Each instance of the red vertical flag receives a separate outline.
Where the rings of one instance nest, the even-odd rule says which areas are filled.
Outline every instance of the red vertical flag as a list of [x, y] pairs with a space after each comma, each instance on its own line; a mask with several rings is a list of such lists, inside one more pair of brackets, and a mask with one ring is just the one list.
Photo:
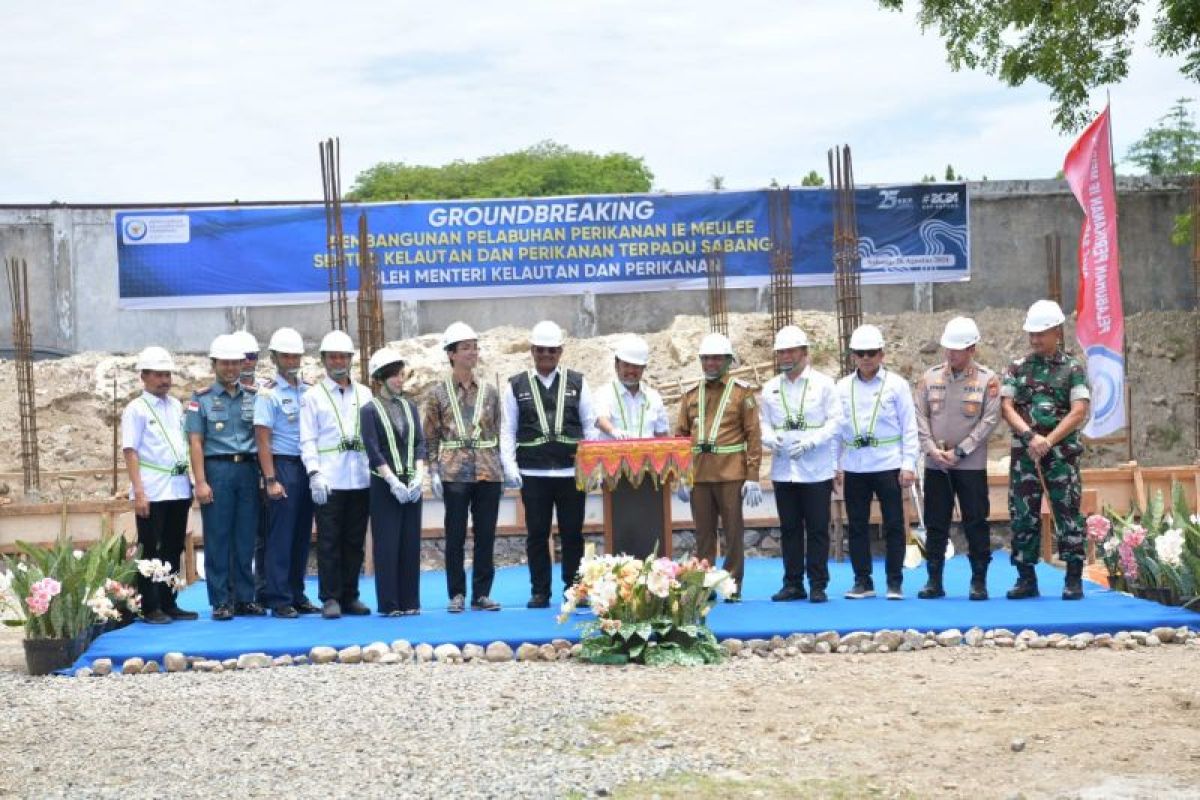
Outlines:
[[1104, 436], [1125, 426], [1124, 382], [1125, 378], [1124, 325], [1119, 266], [1116, 195], [1111, 153], [1110, 113], [1108, 107], [1089, 125], [1069, 151], [1064, 162], [1065, 177], [1084, 212], [1078, 251], [1078, 272], [1076, 337], [1086, 356], [1088, 373], [1092, 391], [1090, 420], [1083, 432], [1090, 437]]

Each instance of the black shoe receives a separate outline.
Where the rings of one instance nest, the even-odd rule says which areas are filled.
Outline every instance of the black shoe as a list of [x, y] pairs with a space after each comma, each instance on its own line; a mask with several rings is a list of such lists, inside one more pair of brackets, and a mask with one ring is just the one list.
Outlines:
[[886, 592], [886, 600], [903, 600], [904, 598], [902, 588], [902, 584], [899, 582], [888, 582]]
[[342, 609], [345, 614], [356, 616], [365, 616], [371, 614], [370, 609], [358, 599], [354, 599], [343, 604]]
[[986, 572], [977, 572], [973, 573], [970, 585], [969, 600], [974, 601], [984, 601], [988, 599], [986, 579]]
[[540, 609], [549, 608], [549, 598], [547, 595], [537, 594], [533, 594], [526, 605], [527, 608], [532, 609]]
[[917, 597], [920, 599], [932, 599], [943, 598], [946, 594], [940, 579], [936, 580], [930, 578], [922, 589], [918, 592]]
[[785, 602], [808, 599], [808, 595], [803, 586], [784, 585], [779, 591], [772, 595], [771, 600], [774, 602]]
[[324, 601], [321, 614], [324, 619], [339, 619], [342, 615], [341, 607], [337, 600], [333, 599], [329, 599]]
[[228, 605], [221, 605], [214, 608], [212, 612], [212, 619], [215, 621], [228, 621], [233, 619], [234, 615], [234, 608]]
[[473, 610], [498, 611], [501, 609], [501, 604], [485, 595], [476, 598], [472, 601], [471, 606]]
[[181, 621], [191, 621], [196, 620], [200, 617], [197, 612], [186, 610], [177, 607], [166, 609], [166, 613], [172, 620]]
[[876, 596], [872, 582], [856, 579], [850, 590], [846, 592], [845, 599], [859, 599], [872, 598]]
[[828, 599], [826, 591], [824, 587], [813, 586], [809, 596], [809, 603], [826, 603]]
[[142, 618], [144, 622], [155, 625], [170, 624], [173, 619], [160, 609], [156, 609], [149, 612], [144, 613]]
[[322, 609], [313, 604], [305, 597], [301, 602], [292, 604], [299, 614], [304, 615], [320, 613]]
[[740, 593], [736, 593], [730, 595], [724, 599], [724, 603], [734, 604], [738, 604], [742, 602], [742, 598]]
[[1011, 600], [1034, 598], [1039, 597], [1038, 583], [1034, 566], [1025, 564], [1017, 564], [1018, 579], [1014, 586], [1006, 593], [1006, 597]]
[[289, 604], [275, 606], [272, 610], [272, 615], [277, 618], [288, 619], [298, 618], [300, 615], [297, 609]]
[[1083, 565], [1082, 561], [1073, 561], [1067, 563], [1065, 581], [1062, 596], [1062, 600], [1079, 600], [1083, 599], [1082, 575]]
[[465, 597], [461, 593], [452, 597], [447, 607], [447, 611], [450, 613], [462, 613], [465, 608]]
[[235, 604], [234, 609], [235, 613], [239, 616], [266, 616], [266, 610], [261, 606], [253, 602], [239, 603]]

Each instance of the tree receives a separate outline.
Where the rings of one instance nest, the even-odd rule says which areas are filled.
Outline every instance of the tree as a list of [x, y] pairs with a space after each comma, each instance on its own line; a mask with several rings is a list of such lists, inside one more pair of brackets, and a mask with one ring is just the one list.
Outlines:
[[642, 159], [623, 153], [598, 154], [577, 150], [549, 141], [545, 141], [524, 150], [481, 158], [475, 161], [455, 161], [440, 167], [434, 167], [393, 162], [379, 163], [359, 174], [346, 199], [353, 201], [376, 201], [410, 199], [447, 199], [497, 197], [526, 197], [583, 194], [645, 192], [650, 190], [653, 175]]
[[1148, 174], [1156, 176], [1188, 174], [1200, 170], [1200, 133], [1187, 106], [1194, 101], [1188, 98], [1179, 98], [1166, 115], [1160, 118], [1155, 126], [1149, 130], [1129, 148], [1125, 158], [1143, 168]]
[[[1063, 133], [1081, 129], [1093, 115], [1088, 103], [1088, 91], [1118, 82], [1127, 75], [1133, 43], [1145, 0], [992, 0], [986, 3], [954, 0], [914, 0], [919, 4], [918, 21], [923, 31], [933, 27], [944, 40], [951, 68], [980, 69], [1014, 87], [1030, 79], [1048, 86], [1057, 105], [1053, 124]], [[1185, 56], [1181, 72], [1189, 79], [1200, 82], [1200, 4], [1194, 0], [1157, 0], [1151, 46], [1159, 56]], [[883, 9], [902, 11], [906, 0], [877, 0]]]
[[801, 179], [801, 186], [806, 187], [819, 187], [825, 185], [825, 179], [814, 170], [810, 170], [810, 172]]

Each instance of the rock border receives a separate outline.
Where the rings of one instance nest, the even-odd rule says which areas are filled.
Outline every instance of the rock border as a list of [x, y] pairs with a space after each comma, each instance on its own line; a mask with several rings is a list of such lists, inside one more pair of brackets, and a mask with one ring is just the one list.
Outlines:
[[[1200, 630], [1182, 626], [1097, 634], [1088, 633], [1043, 635], [1029, 629], [1015, 633], [1005, 628], [931, 631], [904, 630], [856, 631], [843, 634], [830, 630], [818, 633], [796, 633], [764, 639], [724, 639], [720, 644], [730, 658], [784, 659], [801, 655], [893, 653], [939, 648], [1004, 648], [1016, 650], [1084, 650], [1091, 649], [1134, 650], [1175, 644], [1200, 649]], [[81, 667], [74, 672], [75, 677], [193, 672], [217, 673], [291, 666], [335, 664], [474, 664], [559, 662], [577, 659], [582, 645], [559, 638], [545, 644], [521, 643], [515, 650], [505, 642], [495, 641], [487, 645], [446, 643], [435, 645], [398, 639], [389, 644], [380, 641], [338, 649], [315, 645], [307, 654], [273, 656], [260, 652], [245, 653], [235, 658], [217, 660], [175, 652], [165, 653], [160, 662], [131, 656], [117, 668], [109, 658], [97, 658], [90, 667]]]

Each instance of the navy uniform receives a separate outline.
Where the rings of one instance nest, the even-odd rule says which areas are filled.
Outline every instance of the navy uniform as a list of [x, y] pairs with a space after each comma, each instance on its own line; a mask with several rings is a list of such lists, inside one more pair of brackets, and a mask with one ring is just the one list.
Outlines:
[[285, 496], [272, 500], [268, 494], [265, 505], [265, 545], [262, 559], [264, 584], [262, 593], [264, 604], [273, 609], [289, 606], [308, 611], [315, 610], [305, 595], [304, 585], [313, 523], [313, 507], [307, 474], [301, 459], [299, 418], [302, 398], [310, 386], [301, 380], [294, 386], [282, 375], [278, 374], [259, 389], [255, 404], [254, 424], [270, 430], [273, 474], [264, 474], [264, 484], [280, 483]]
[[262, 614], [254, 600], [255, 589], [252, 565], [260, 507], [259, 482], [253, 427], [256, 387], [236, 384], [232, 393], [217, 381], [210, 386], [194, 393], [187, 409], [186, 429], [190, 437], [202, 439], [203, 473], [213, 492], [213, 502], [201, 506], [204, 538], [206, 583], [210, 605], [215, 609], [225, 609], [247, 614]]

